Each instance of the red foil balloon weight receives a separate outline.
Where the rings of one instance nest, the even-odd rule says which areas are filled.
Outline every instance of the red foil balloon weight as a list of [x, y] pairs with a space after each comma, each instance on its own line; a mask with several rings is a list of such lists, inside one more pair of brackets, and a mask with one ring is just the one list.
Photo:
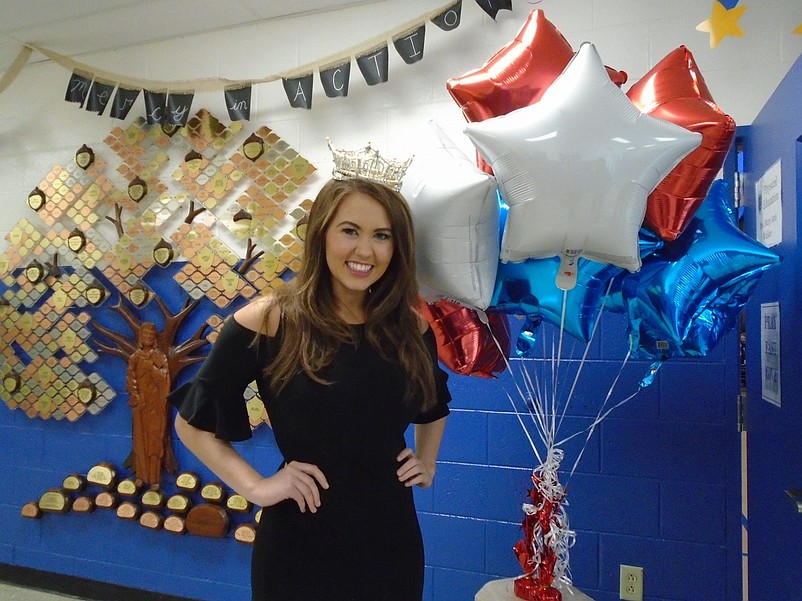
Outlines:
[[566, 494], [557, 477], [557, 471], [563, 452], [558, 449], [552, 449], [545, 463], [534, 470], [531, 478], [533, 486], [527, 493], [529, 502], [523, 505], [525, 515], [521, 528], [525, 536], [512, 547], [525, 575], [514, 580], [514, 592], [517, 597], [526, 601], [562, 601], [562, 593], [554, 585], [557, 579], [570, 583], [566, 575], [568, 559], [568, 549], [573, 543], [575, 534], [568, 529], [568, 521], [563, 502]]
[[445, 300], [430, 304], [419, 298], [419, 309], [431, 326], [437, 341], [439, 360], [450, 370], [461, 375], [469, 375], [493, 379], [495, 373], [504, 372], [510, 350], [510, 337], [506, 317], [502, 314], [487, 315], [488, 323], [483, 323], [476, 311], [454, 302]]
[[680, 46], [665, 57], [648, 73], [628, 90], [627, 96], [643, 112], [681, 126], [703, 136], [700, 146], [689, 154], [666, 176], [649, 196], [644, 224], [666, 240], [675, 240], [682, 232], [705, 197], [722, 164], [731, 145], [735, 131], [735, 122], [716, 105], [691, 53], [686, 47]]

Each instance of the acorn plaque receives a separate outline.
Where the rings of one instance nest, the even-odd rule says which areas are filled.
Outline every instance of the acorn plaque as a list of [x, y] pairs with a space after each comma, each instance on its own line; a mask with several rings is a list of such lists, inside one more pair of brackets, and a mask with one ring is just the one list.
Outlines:
[[117, 507], [116, 514], [119, 518], [129, 520], [136, 520], [139, 516], [141, 511], [138, 505], [135, 504], [135, 503], [128, 501], [123, 502]]
[[71, 500], [70, 498], [63, 489], [54, 488], [44, 493], [41, 497], [38, 503], [39, 509], [44, 512], [61, 513], [65, 513], [69, 511], [71, 506]]
[[252, 524], [242, 524], [236, 528], [234, 535], [235, 540], [245, 544], [254, 544], [256, 533], [256, 527]]
[[24, 505], [21, 510], [21, 516], [26, 518], [33, 519], [38, 519], [43, 515], [36, 501], [32, 501]]
[[137, 495], [143, 486], [143, 482], [141, 480], [134, 478], [128, 478], [119, 482], [117, 486], [117, 491], [121, 496], [132, 497]]
[[164, 518], [158, 513], [152, 510], [148, 510], [143, 512], [139, 518], [139, 522], [143, 527], [155, 530], [160, 530], [163, 526]]
[[84, 490], [86, 484], [86, 480], [84, 476], [79, 474], [74, 474], [66, 477], [62, 484], [62, 488], [68, 491], [73, 492], [78, 492]]
[[225, 509], [217, 505], [209, 504], [201, 504], [192, 508], [186, 518], [186, 524], [187, 530], [191, 533], [199, 536], [219, 538], [225, 537], [228, 533], [230, 525], [230, 519], [228, 514]]
[[108, 490], [113, 489], [117, 482], [117, 473], [115, 468], [107, 463], [103, 462], [92, 467], [87, 475], [87, 481], [92, 484], [96, 485]]
[[95, 508], [95, 504], [94, 500], [90, 497], [82, 495], [76, 498], [72, 504], [72, 508], [73, 512], [82, 513], [89, 513], [93, 512]]
[[160, 508], [164, 506], [166, 499], [165, 495], [159, 488], [152, 488], [144, 493], [142, 496], [141, 501], [144, 506], [150, 508]]
[[168, 499], [166, 505], [169, 510], [182, 514], [186, 513], [192, 508], [192, 501], [185, 495], [179, 494], [175, 494]]
[[170, 515], [165, 518], [163, 526], [164, 530], [176, 534], [185, 534], [187, 531], [185, 518], [177, 515]]
[[234, 512], [241, 513], [246, 513], [250, 511], [252, 507], [251, 503], [241, 495], [235, 494], [228, 498], [226, 503], [226, 507], [230, 510]]
[[217, 482], [213, 482], [204, 486], [201, 491], [201, 497], [208, 502], [218, 504], [223, 504], [225, 500], [225, 490], [222, 484]]
[[112, 493], [107, 491], [101, 491], [95, 498], [95, 506], [106, 509], [111, 509], [116, 507], [118, 502], [118, 498]]
[[200, 487], [200, 479], [197, 474], [190, 472], [181, 472], [176, 479], [176, 485], [179, 489], [191, 492], [197, 491]]

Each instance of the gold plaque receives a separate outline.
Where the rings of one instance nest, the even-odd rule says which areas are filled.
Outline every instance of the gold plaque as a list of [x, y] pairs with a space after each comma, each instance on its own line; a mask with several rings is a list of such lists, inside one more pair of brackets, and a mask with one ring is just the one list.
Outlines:
[[37, 261], [35, 259], [25, 270], [25, 275], [28, 280], [29, 281], [34, 284], [38, 283], [44, 279], [45, 273], [44, 267]]
[[131, 181], [128, 187], [128, 196], [135, 202], [139, 202], [147, 195], [148, 189], [147, 183], [137, 176], [135, 179]]
[[95, 496], [95, 505], [98, 507], [109, 509], [113, 508], [117, 506], [118, 500], [116, 496], [111, 493], [107, 491], [104, 491]]
[[223, 486], [219, 483], [213, 482], [215, 483], [210, 483], [204, 486], [201, 491], [201, 497], [210, 502], [220, 504], [225, 500], [225, 492]]
[[254, 519], [257, 524], [260, 523], [261, 518], [263, 509], [260, 508], [256, 513], [254, 517]]
[[236, 528], [234, 535], [235, 540], [245, 544], [254, 544], [256, 536], [256, 527], [252, 524], [242, 524]]
[[42, 495], [38, 503], [39, 509], [44, 512], [65, 513], [70, 510], [71, 500], [62, 489], [51, 489]]
[[186, 523], [184, 518], [180, 516], [174, 515], [170, 515], [165, 518], [163, 526], [166, 531], [176, 534], [185, 534], [187, 530], [186, 527]]
[[152, 489], [145, 492], [142, 496], [141, 501], [144, 506], [154, 508], [159, 508], [163, 506], [165, 502], [165, 494], [160, 490], [156, 489]]
[[161, 266], [164, 267], [171, 263], [174, 257], [174, 252], [172, 246], [164, 240], [161, 240], [154, 249], [153, 254], [153, 258], [156, 263]]
[[92, 149], [84, 144], [76, 153], [75, 157], [75, 161], [78, 166], [85, 170], [89, 168], [93, 164], [95, 160], [95, 155]]
[[107, 463], [103, 462], [92, 467], [87, 475], [87, 481], [92, 484], [100, 486], [107, 489], [112, 489], [116, 485], [117, 479], [117, 474], [115, 468]]
[[44, 206], [46, 201], [46, 197], [44, 192], [39, 188], [37, 187], [29, 194], [27, 202], [30, 208], [37, 212], [41, 210]]
[[261, 137], [254, 133], [245, 140], [242, 147], [242, 151], [244, 156], [251, 161], [255, 162], [259, 158], [261, 157], [264, 152], [264, 141]]
[[138, 494], [143, 485], [142, 481], [134, 478], [128, 478], [121, 481], [117, 486], [117, 492], [124, 496], [132, 497]]
[[306, 214], [297, 224], [295, 229], [296, 235], [300, 241], [305, 241], [309, 218]]
[[97, 398], [98, 394], [97, 388], [88, 380], [86, 380], [77, 388], [76, 395], [79, 401], [85, 405], [89, 405]]
[[135, 305], [139, 307], [143, 306], [148, 301], [149, 297], [149, 291], [145, 288], [141, 286], [135, 286], [129, 291], [128, 296], [129, 300]]
[[141, 510], [140, 510], [139, 506], [134, 503], [129, 501], [125, 501], [117, 507], [116, 514], [119, 518], [129, 520], [134, 520], [138, 518]]
[[72, 505], [72, 511], [79, 513], [90, 513], [94, 511], [95, 507], [95, 503], [92, 498], [85, 496], [80, 496], [75, 499]]
[[246, 513], [250, 511], [252, 507], [251, 503], [241, 495], [235, 494], [228, 498], [226, 505], [229, 510], [240, 513]]
[[67, 241], [67, 247], [75, 253], [79, 253], [85, 248], [86, 244], [86, 238], [84, 234], [80, 229], [76, 228], [70, 234]]
[[86, 484], [86, 480], [83, 475], [78, 474], [74, 474], [66, 477], [61, 486], [66, 490], [74, 492], [81, 491], [85, 488]]
[[154, 511], [144, 511], [139, 518], [139, 523], [144, 527], [155, 530], [161, 529], [163, 525], [164, 519], [161, 515]]
[[101, 286], [97, 285], [90, 285], [86, 290], [84, 294], [87, 301], [94, 306], [96, 306], [103, 302], [106, 292]]
[[22, 507], [20, 514], [23, 517], [31, 519], [38, 519], [43, 515], [36, 501], [31, 502], [27, 503]]
[[191, 501], [187, 496], [180, 494], [175, 494], [169, 498], [166, 505], [169, 510], [179, 513], [184, 513], [188, 512], [192, 505]]
[[200, 480], [197, 474], [189, 472], [183, 472], [178, 475], [176, 479], [176, 486], [180, 489], [193, 492], [197, 491], [200, 486]]
[[10, 393], [14, 393], [20, 388], [21, 384], [21, 377], [14, 373], [10, 373], [4, 376], [3, 382], [3, 386], [6, 391]]

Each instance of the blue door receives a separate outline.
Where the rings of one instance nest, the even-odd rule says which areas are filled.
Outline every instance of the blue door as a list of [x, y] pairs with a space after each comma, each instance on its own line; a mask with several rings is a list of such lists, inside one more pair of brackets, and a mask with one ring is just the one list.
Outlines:
[[[751, 601], [802, 599], [802, 514], [792, 496], [802, 495], [802, 250], [799, 243], [800, 213], [798, 209], [802, 204], [802, 61], [800, 57], [743, 136], [745, 221], [749, 235], [757, 237], [756, 220], [758, 212], [756, 183], [766, 183], [767, 170], [770, 181], [779, 160], [782, 209], [761, 205], [763, 217], [779, 216], [781, 240], [773, 249], [781, 256], [781, 265], [765, 273], [746, 310], [746, 344], [748, 512], [748, 590]], [[761, 305], [767, 318], [775, 312], [772, 303], [779, 303], [779, 377], [775, 387], [770, 379], [775, 373], [773, 346], [761, 347], [761, 332], [768, 343], [774, 335], [771, 318], [761, 323]], [[779, 403], [764, 400], [764, 395], [771, 398], [779, 397]]]

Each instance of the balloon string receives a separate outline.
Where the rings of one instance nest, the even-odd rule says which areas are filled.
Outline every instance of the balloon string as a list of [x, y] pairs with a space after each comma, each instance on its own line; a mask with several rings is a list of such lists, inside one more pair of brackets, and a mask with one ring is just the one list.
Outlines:
[[[560, 430], [580, 377], [589, 351], [600, 321], [608, 295], [612, 285], [612, 278], [608, 283], [601, 301], [600, 307], [594, 321], [589, 340], [587, 342], [569, 393], [565, 403], [555, 435]], [[562, 318], [564, 321], [565, 304], [563, 306], [563, 314]]]
[[[506, 365], [512, 377], [513, 383], [521, 399], [526, 403], [527, 396], [535, 403], [540, 404], [540, 401], [536, 397], [536, 395], [526, 395], [521, 388], [513, 373], [512, 367], [500, 343], [491, 328], [485, 312], [477, 310], [477, 314], [482, 322], [487, 326], [489, 333]], [[514, 412], [539, 462], [543, 462], [535, 444], [519, 413], [511, 395], [507, 393]], [[541, 435], [541, 439], [546, 440], [546, 424], [541, 420], [542, 408], [538, 411], [529, 411], [536, 428]], [[538, 421], [535, 420], [536, 416]]]

